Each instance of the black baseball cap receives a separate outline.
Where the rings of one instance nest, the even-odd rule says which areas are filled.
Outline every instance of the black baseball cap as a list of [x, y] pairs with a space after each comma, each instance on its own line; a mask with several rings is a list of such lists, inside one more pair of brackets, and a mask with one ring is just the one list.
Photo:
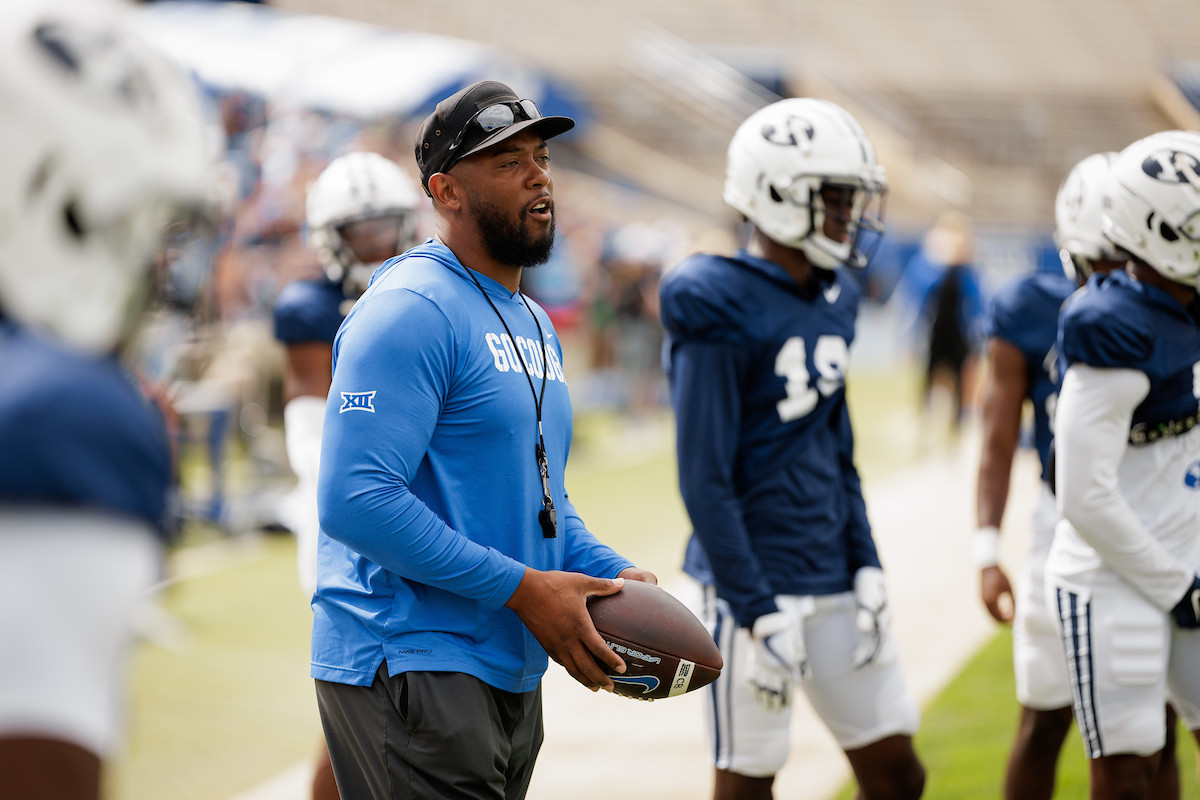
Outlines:
[[506, 85], [496, 81], [484, 80], [467, 87], [440, 102], [420, 126], [415, 140], [415, 156], [424, 189], [429, 194], [428, 181], [433, 174], [447, 171], [458, 161], [531, 128], [546, 140], [574, 128], [575, 121], [565, 116], [543, 116], [531, 100], [521, 99]]

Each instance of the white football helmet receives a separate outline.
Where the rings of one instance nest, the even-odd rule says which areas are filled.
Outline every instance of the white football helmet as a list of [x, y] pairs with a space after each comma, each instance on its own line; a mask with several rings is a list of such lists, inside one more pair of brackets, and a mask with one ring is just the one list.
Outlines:
[[362, 294], [379, 263], [363, 264], [341, 235], [340, 229], [349, 224], [371, 219], [394, 218], [397, 232], [395, 256], [416, 244], [419, 196], [414, 181], [394, 162], [375, 152], [352, 152], [332, 160], [313, 183], [307, 194], [306, 207], [309, 246], [314, 250], [329, 280], [342, 284], [348, 297], [357, 297]]
[[[841, 264], [864, 267], [871, 256], [859, 246], [862, 232], [875, 233], [875, 245], [883, 231], [881, 203], [887, 187], [884, 169], [877, 162], [875, 149], [855, 117], [831, 102], [808, 98], [792, 98], [779, 101], [756, 111], [739, 126], [728, 147], [724, 201], [755, 224], [764, 234], [781, 245], [802, 250], [812, 265], [829, 270]], [[845, 187], [854, 190], [851, 217], [847, 220], [850, 237], [846, 242], [835, 241], [824, 234], [826, 210], [820, 196], [821, 187]]]
[[199, 97], [188, 75], [125, 27], [126, 6], [102, 0], [38, 0], [9, 6], [0, 33], [0, 205], [0, 316], [48, 333], [71, 346], [98, 354], [116, 350], [135, 329], [152, 281], [149, 270], [161, 232], [178, 211], [204, 207], [209, 164], [206, 123]]
[[1133, 143], [1118, 154], [1111, 167], [1114, 180], [1103, 202], [1103, 233], [1112, 243], [1134, 255], [1171, 280], [1195, 287], [1200, 279], [1200, 132], [1174, 130], [1154, 134]]
[[1084, 283], [1093, 271], [1093, 263], [1098, 260], [1121, 261], [1114, 247], [1103, 235], [1102, 212], [1102, 201], [1112, 181], [1111, 164], [1117, 153], [1103, 152], [1089, 155], [1074, 166], [1059, 188], [1055, 202], [1055, 217], [1056, 227], [1054, 238], [1065, 274], [1080, 284]]

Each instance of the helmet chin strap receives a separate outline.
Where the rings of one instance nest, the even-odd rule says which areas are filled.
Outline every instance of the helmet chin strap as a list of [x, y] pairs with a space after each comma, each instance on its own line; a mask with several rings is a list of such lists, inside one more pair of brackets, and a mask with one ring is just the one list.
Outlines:
[[[838, 243], [831, 240], [823, 234], [826, 217], [826, 212], [819, 197], [818, 190], [816, 187], [810, 190], [808, 202], [802, 206], [808, 210], [808, 231], [800, 240], [791, 246], [802, 251], [811, 265], [817, 269], [832, 270], [844, 264], [853, 265], [854, 251], [854, 242]], [[775, 192], [780, 196], [780, 202], [784, 202], [782, 193]]]
[[800, 249], [804, 252], [812, 266], [822, 269], [831, 270], [843, 264], [851, 264], [851, 259], [854, 254], [852, 245], [849, 241], [837, 249], [827, 244], [830, 240], [814, 231], [802, 241]]

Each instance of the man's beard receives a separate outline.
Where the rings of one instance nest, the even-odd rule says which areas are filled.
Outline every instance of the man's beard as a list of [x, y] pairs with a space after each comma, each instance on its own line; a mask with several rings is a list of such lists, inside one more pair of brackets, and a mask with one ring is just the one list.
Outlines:
[[555, 224], [552, 217], [549, 228], [544, 235], [528, 234], [522, 224], [526, 216], [523, 210], [514, 221], [506, 217], [498, 207], [475, 198], [479, 211], [476, 220], [489, 255], [500, 264], [519, 267], [535, 267], [548, 261], [554, 242]]

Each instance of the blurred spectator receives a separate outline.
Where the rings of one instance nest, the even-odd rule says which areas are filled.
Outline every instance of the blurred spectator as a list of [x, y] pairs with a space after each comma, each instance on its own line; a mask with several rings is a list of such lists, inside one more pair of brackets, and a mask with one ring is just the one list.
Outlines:
[[582, 287], [579, 266], [575, 257], [573, 243], [565, 231], [560, 230], [556, 235], [554, 247], [547, 262], [525, 272], [522, 278], [522, 290], [546, 309], [560, 334], [572, 329], [577, 322]]
[[662, 334], [658, 313], [658, 285], [665, 264], [674, 244], [673, 229], [665, 229], [658, 223], [631, 223], [620, 228], [611, 235], [601, 264], [607, 277], [606, 311], [611, 309], [615, 363], [618, 373], [620, 390], [618, 404], [621, 410], [637, 415], [659, 406], [663, 396], [663, 381], [660, 361]]
[[591, 388], [587, 395], [594, 401], [605, 401], [609, 393], [604, 387], [609, 384], [616, 385], [616, 377], [611, 377], [616, 370], [615, 337], [615, 316], [610, 275], [604, 265], [602, 233], [597, 235], [590, 257], [586, 260], [587, 268], [582, 276], [581, 297], [582, 310], [586, 321], [587, 345], [587, 366]]
[[209, 212], [176, 221], [168, 229], [154, 260], [156, 290], [144, 323], [129, 348], [129, 361], [136, 367], [143, 390], [163, 411], [172, 447], [177, 479], [181, 444], [191, 438], [202, 438], [213, 480], [202, 510], [179, 508], [180, 514], [216, 521], [222, 517], [224, 502], [223, 484], [224, 444], [233, 403], [229, 400], [209, 404], [197, 413], [195, 387], [209, 366], [219, 342], [215, 320], [215, 301], [211, 278], [216, 257], [228, 240], [227, 214], [231, 206], [221, 195], [222, 184], [218, 172], [213, 183]]
[[939, 392], [949, 392], [951, 407], [951, 426], [957, 430], [972, 399], [975, 372], [982, 344], [983, 292], [973, 262], [975, 255], [975, 237], [971, 219], [961, 212], [950, 209], [940, 215], [925, 236], [921, 248], [905, 265], [897, 290], [912, 316], [910, 331], [924, 357], [924, 379], [922, 385], [922, 405], [927, 414], [931, 413]]

